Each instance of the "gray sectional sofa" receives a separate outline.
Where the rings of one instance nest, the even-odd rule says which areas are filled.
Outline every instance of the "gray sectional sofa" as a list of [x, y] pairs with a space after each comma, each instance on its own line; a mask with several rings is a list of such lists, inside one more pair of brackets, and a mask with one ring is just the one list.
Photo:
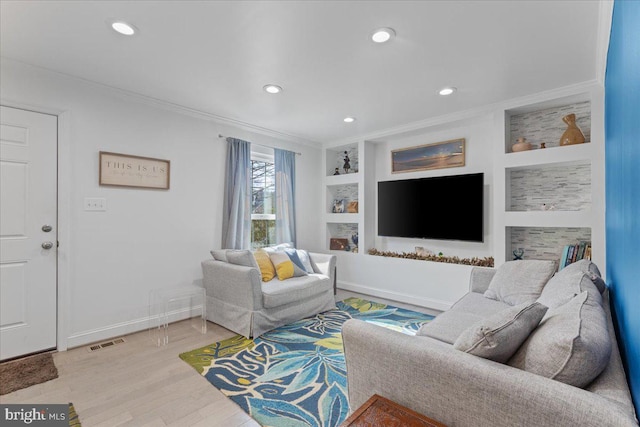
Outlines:
[[470, 281], [470, 291], [451, 308], [420, 329], [417, 336], [407, 335], [358, 320], [348, 320], [343, 327], [343, 333], [350, 405], [353, 411], [374, 394], [379, 394], [450, 426], [552, 426], [565, 427], [638, 426], [610, 315], [608, 292], [596, 266], [587, 260], [569, 266], [554, 275], [555, 266], [518, 261], [506, 263], [498, 269], [473, 268]]
[[247, 250], [221, 250], [211, 252], [215, 258], [202, 261], [203, 281], [207, 298], [207, 319], [246, 337], [257, 337], [274, 328], [335, 308], [334, 286], [336, 256], [309, 252], [310, 264], [313, 272], [299, 277], [293, 277], [282, 281], [277, 278], [263, 283], [260, 269], [251, 252]]

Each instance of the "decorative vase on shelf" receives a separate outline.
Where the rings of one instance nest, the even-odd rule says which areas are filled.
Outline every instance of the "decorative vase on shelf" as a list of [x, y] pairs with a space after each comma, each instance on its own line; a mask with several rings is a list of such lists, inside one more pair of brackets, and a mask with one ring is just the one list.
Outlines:
[[532, 149], [532, 145], [528, 142], [526, 142], [526, 138], [522, 137], [518, 138], [517, 137], [517, 141], [512, 147], [512, 151], [514, 152], [527, 151]]
[[576, 124], [576, 117], [573, 113], [563, 117], [562, 120], [567, 124], [567, 128], [562, 135], [559, 142], [560, 146], [580, 144], [585, 142], [585, 137], [581, 130]]

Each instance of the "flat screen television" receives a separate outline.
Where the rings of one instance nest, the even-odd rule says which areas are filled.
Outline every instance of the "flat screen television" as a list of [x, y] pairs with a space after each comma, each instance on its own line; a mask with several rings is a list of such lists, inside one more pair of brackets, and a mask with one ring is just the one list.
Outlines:
[[469, 174], [378, 182], [378, 235], [381, 236], [479, 242], [483, 242], [483, 173]]

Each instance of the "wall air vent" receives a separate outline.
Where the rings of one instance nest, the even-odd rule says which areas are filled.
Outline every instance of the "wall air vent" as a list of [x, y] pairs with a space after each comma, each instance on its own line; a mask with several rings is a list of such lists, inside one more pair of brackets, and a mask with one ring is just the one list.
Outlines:
[[98, 344], [95, 344], [88, 347], [88, 351], [91, 352], [97, 351], [102, 349], [126, 342], [124, 338], [120, 337], [109, 341]]

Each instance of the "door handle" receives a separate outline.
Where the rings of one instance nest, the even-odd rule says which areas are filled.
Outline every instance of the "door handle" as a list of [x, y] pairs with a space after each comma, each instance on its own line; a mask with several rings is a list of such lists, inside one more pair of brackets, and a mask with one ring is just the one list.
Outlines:
[[48, 225], [43, 225], [41, 229], [42, 229], [43, 232], [51, 232], [52, 230], [52, 226]]
[[45, 242], [44, 241], [41, 245], [42, 248], [48, 250], [52, 248], [53, 247], [53, 243], [49, 241]]

